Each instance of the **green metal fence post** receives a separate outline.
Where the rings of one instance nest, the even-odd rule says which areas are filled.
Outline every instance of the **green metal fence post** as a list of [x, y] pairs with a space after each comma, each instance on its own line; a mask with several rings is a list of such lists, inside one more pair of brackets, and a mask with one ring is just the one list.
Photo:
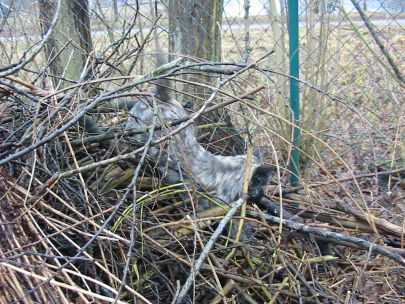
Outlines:
[[299, 90], [299, 84], [298, 80], [299, 76], [299, 29], [298, 6], [298, 0], [288, 0], [288, 14], [289, 36], [289, 48], [290, 70], [290, 92], [291, 120], [294, 123], [292, 135], [293, 135], [292, 141], [293, 147], [292, 147], [290, 167], [291, 172], [290, 181], [292, 186], [297, 186], [299, 183], [299, 173], [300, 157], [299, 153], [300, 131], [299, 127], [300, 119]]

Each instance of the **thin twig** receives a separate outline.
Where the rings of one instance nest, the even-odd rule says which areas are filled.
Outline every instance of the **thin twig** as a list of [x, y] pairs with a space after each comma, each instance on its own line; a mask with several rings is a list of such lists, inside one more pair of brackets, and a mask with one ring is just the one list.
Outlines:
[[53, 19], [47, 32], [43, 37], [41, 41], [32, 52], [30, 56], [26, 59], [18, 64], [14, 64], [8, 67], [2, 68], [0, 70], [5, 72], [0, 72], [0, 78], [10, 75], [25, 67], [28, 64], [36, 57], [45, 45], [51, 36], [53, 29], [55, 26], [58, 20], [61, 7], [62, 0], [58, 0], [57, 4]]
[[[123, 89], [123, 87], [120, 88], [115, 90], [101, 95], [93, 100], [93, 101], [84, 107], [65, 124], [60, 128], [54, 131], [43, 139], [39, 140], [33, 144], [5, 158], [0, 160], [0, 165], [3, 165], [8, 162], [26, 154], [32, 151], [55, 138], [61, 134], [72, 126], [82, 118], [87, 112], [91, 110], [104, 101], [111, 99], [110, 95], [114, 94], [118, 91]], [[180, 58], [166, 65], [160, 67], [156, 70], [149, 74], [142, 77], [138, 80], [133, 83], [129, 84], [124, 87], [132, 87], [145, 82], [159, 79], [159, 75], [181, 63], [182, 59]]]
[[175, 302], [175, 303], [179, 304], [183, 303], [184, 299], [188, 292], [206, 257], [207, 257], [219, 236], [221, 235], [225, 227], [233, 217], [244, 202], [244, 198], [240, 198], [232, 204], [230, 209], [223, 219], [219, 222], [218, 226], [205, 246], [200, 256], [197, 260], [195, 264], [192, 268], [189, 276], [183, 286]]
[[[90, 136], [70, 141], [72, 145], [85, 145], [93, 143], [100, 142], [120, 136], [124, 136], [125, 137], [137, 134], [142, 134], [146, 133], [149, 128], [137, 129], [130, 129], [122, 131], [115, 129], [102, 134]], [[211, 112], [224, 107], [233, 103], [234, 102], [239, 101], [252, 95], [265, 88], [262, 86], [258, 86], [252, 90], [242, 95], [220, 103], [207, 108], [203, 113], [204, 114]], [[183, 118], [177, 119], [172, 121], [167, 124], [168, 127], [172, 127], [178, 125], [183, 122], [187, 121], [188, 119], [192, 118], [193, 114], [191, 114]], [[154, 130], [158, 130], [163, 127], [160, 125], [156, 125]]]
[[263, 214], [259, 214], [258, 212], [248, 211], [247, 213], [252, 216], [257, 217], [262, 217], [267, 220], [271, 222], [279, 224], [282, 223], [283, 226], [299, 231], [323, 237], [329, 239], [344, 240], [342, 241], [353, 243], [366, 250], [377, 253], [381, 254], [397, 262], [403, 266], [405, 266], [405, 259], [398, 254], [391, 251], [381, 246], [360, 238], [349, 236], [344, 235], [339, 233], [328, 231], [323, 230], [303, 224], [288, 220], [283, 220], [277, 217], [269, 215]]
[[351, 0], [351, 1], [358, 12], [373, 38], [390, 65], [395, 74], [398, 79], [404, 85], [405, 81], [389, 52], [385, 47], [381, 40], [379, 38], [369, 19], [365, 14], [356, 0]]

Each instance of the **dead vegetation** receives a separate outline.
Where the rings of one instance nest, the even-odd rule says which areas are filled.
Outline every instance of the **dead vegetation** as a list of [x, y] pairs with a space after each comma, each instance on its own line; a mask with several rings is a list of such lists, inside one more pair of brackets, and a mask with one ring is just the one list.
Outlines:
[[[245, 205], [232, 221], [245, 221], [236, 235], [225, 229], [208, 252], [204, 250], [230, 206], [218, 205], [208, 210], [198, 211], [198, 197], [207, 195], [190, 188], [187, 195], [183, 185], [165, 185], [146, 167], [142, 165], [144, 147], [128, 147], [128, 132], [123, 129], [129, 100], [143, 93], [131, 87], [158, 77], [150, 74], [111, 91], [95, 92], [92, 81], [54, 93], [40, 90], [9, 77], [15, 88], [4, 88], [2, 109], [1, 225], [2, 259], [2, 303], [15, 301], [60, 303], [98, 301], [170, 302], [181, 289], [197, 259], [204, 258], [187, 296], [197, 303], [222, 301], [223, 297], [232, 297], [239, 302], [344, 302], [349, 300], [400, 303], [404, 296], [404, 191], [403, 168], [395, 155], [395, 147], [385, 152], [392, 157], [389, 163], [364, 162], [365, 156], [384, 148], [363, 146], [363, 150], [353, 149], [339, 141], [324, 141], [312, 134], [325, 148], [321, 155], [312, 156], [311, 175], [302, 179], [302, 188], [288, 188], [287, 154], [278, 149], [281, 137], [274, 132], [275, 121], [287, 127], [287, 121], [259, 105], [266, 95], [264, 86], [252, 89], [239, 86], [245, 81], [243, 73], [219, 90], [216, 109], [226, 105], [231, 110], [242, 113], [252, 133], [254, 143], [267, 144], [267, 162], [275, 166], [276, 170], [266, 194], [275, 202], [283, 206], [285, 222], [269, 216], [250, 204]], [[332, 255], [320, 257], [315, 240], [332, 242]], [[386, 130], [392, 135], [394, 145], [400, 146], [401, 118], [397, 118], [398, 125]], [[227, 130], [208, 120], [202, 133], [223, 129], [221, 135]], [[189, 70], [195, 64], [177, 61], [173, 64], [179, 72]], [[224, 141], [210, 146], [228, 151]], [[92, 122], [98, 122], [92, 130], [101, 134], [90, 134]], [[245, 68], [251, 77], [256, 73], [252, 68]], [[174, 123], [172, 127], [174, 131], [183, 125]]]
[[[287, 104], [277, 72], [268, 68], [270, 50], [264, 51], [263, 30], [252, 37], [257, 39], [258, 51], [252, 53], [252, 63], [219, 65], [177, 59], [166, 68], [153, 71], [149, 62], [152, 42], [147, 36], [139, 43], [134, 37], [120, 40], [122, 50], [104, 54], [105, 61], [98, 58], [82, 81], [58, 90], [52, 87], [52, 75], [45, 73], [44, 58], [34, 60], [23, 70], [0, 78], [0, 303], [170, 303], [182, 296], [185, 303], [400, 303], [405, 302], [405, 192], [403, 86], [383, 73], [385, 67], [373, 63], [373, 55], [363, 55], [364, 45], [358, 39], [339, 55], [340, 66], [325, 65], [322, 77], [331, 76], [318, 85], [304, 81], [300, 84], [306, 95], [307, 109], [303, 118], [302, 176], [300, 187], [289, 187], [290, 124]], [[175, 132], [199, 118], [199, 136], [207, 148], [216, 153], [228, 155], [245, 148], [239, 138], [263, 149], [265, 162], [274, 166], [274, 175], [266, 191], [268, 205], [257, 206], [239, 201], [223, 205], [194, 185], [164, 184], [146, 157], [147, 146], [130, 144], [130, 134], [151, 130], [124, 130], [128, 109], [133, 99], [149, 94], [153, 81], [163, 76], [181, 83], [183, 73], [201, 74], [212, 82], [186, 84], [190, 86], [206, 85], [207, 96], [199, 96], [203, 102], [215, 94], [214, 102], [194, 109], [186, 121], [173, 121], [169, 127]], [[210, 120], [209, 112], [220, 109], [229, 114], [240, 137], [232, 140], [234, 133], [224, 115], [217, 121]], [[236, 55], [229, 40], [242, 38], [241, 32], [224, 35], [225, 54]], [[350, 42], [358, 36], [344, 27], [338, 36]], [[395, 33], [390, 41], [398, 49], [404, 49], [404, 40]], [[202, 197], [212, 202], [212, 208], [201, 211], [197, 204]], [[329, 242], [332, 251], [322, 257], [318, 246]], [[329, 50], [333, 55], [337, 47], [338, 39], [330, 41]], [[159, 145], [167, 138], [147, 144]], [[312, 123], [315, 119], [320, 127], [315, 129]], [[314, 106], [311, 97], [320, 102]]]

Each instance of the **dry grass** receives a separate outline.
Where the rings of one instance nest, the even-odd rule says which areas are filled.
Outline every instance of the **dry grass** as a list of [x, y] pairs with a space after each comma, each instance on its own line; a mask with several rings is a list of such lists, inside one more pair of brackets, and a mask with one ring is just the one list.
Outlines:
[[[141, 153], [127, 156], [134, 148], [121, 133], [127, 112], [108, 102], [93, 108], [89, 113], [103, 134], [115, 126], [115, 137], [109, 142], [104, 139], [90, 143], [85, 140], [91, 136], [79, 122], [46, 143], [0, 167], [0, 271], [0, 303], [77, 303], [100, 302], [169, 303], [190, 274], [190, 270], [228, 209], [217, 205], [203, 212], [198, 209], [198, 199], [205, 195], [193, 190], [187, 194], [182, 185], [165, 185], [146, 164], [139, 173], [134, 187], [131, 181]], [[301, 189], [288, 187], [289, 135], [287, 97], [282, 95], [283, 84], [269, 68], [271, 57], [258, 63], [258, 69], [250, 69], [222, 88], [216, 103], [247, 93], [261, 84], [264, 88], [248, 98], [225, 107], [242, 136], [252, 135], [255, 146], [264, 146], [266, 162], [275, 166], [275, 172], [266, 193], [290, 213], [299, 215], [294, 219], [322, 232], [329, 231], [357, 237], [384, 247], [397, 256], [405, 256], [404, 222], [405, 206], [404, 158], [404, 91], [347, 24], [337, 27], [330, 23], [326, 37], [328, 42], [323, 50], [325, 57], [318, 81], [300, 84], [304, 97]], [[238, 303], [346, 303], [353, 302], [400, 303], [405, 301], [404, 268], [399, 262], [365, 248], [361, 244], [329, 238], [333, 243], [331, 255], [321, 257], [313, 234], [298, 232], [279, 225], [255, 213], [257, 206], [248, 205], [246, 214], [238, 215], [234, 220], [245, 220], [242, 236], [238, 239], [230, 230], [219, 237], [196, 277], [188, 298], [195, 303], [211, 303], [224, 302], [232, 298]], [[149, 41], [139, 56], [124, 56], [139, 46], [133, 36], [121, 45], [121, 51], [110, 58], [108, 64], [100, 63], [93, 78], [100, 82], [88, 82], [60, 93], [57, 98], [48, 96], [40, 99], [32, 90], [13, 92], [0, 90], [0, 160], [54, 133], [77, 115], [82, 106], [95, 100], [100, 95], [122, 87], [124, 80], [117, 71], [126, 71], [134, 64], [132, 75], [143, 75], [153, 64], [153, 46]], [[231, 153], [232, 134], [223, 122], [207, 120], [201, 132], [209, 148], [219, 153]], [[405, 43], [402, 27], [393, 26], [379, 29], [399, 67], [404, 70], [403, 54]], [[15, 76], [40, 88], [49, 89], [50, 75], [34, 73], [46, 70], [44, 58], [39, 57]], [[223, 58], [239, 60], [242, 51], [243, 31], [227, 31], [223, 33]], [[272, 48], [271, 31], [251, 30], [252, 62]], [[13, 39], [2, 43], [5, 54], [1, 59], [4, 66], [14, 62], [30, 42]], [[317, 70], [307, 65], [306, 33], [302, 32], [302, 78], [308, 81]], [[101, 35], [94, 38], [97, 50], [105, 49], [107, 38]], [[125, 91], [139, 97], [138, 88]], [[362, 30], [367, 42], [373, 43], [368, 33]], [[79, 171], [88, 165], [93, 169]]]

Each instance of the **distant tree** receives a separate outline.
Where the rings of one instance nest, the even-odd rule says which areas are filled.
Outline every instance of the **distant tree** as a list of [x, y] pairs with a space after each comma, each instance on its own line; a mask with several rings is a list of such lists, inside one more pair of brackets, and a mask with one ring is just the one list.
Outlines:
[[[341, 6], [340, 0], [330, 0], [326, 2], [326, 11], [329, 13], [337, 12], [338, 11], [340, 6]], [[365, 8], [366, 6], [366, 0], [363, 0], [363, 4]]]
[[[328, 13], [332, 13], [337, 11], [341, 5], [341, 1], [339, 0], [312, 0], [308, 1], [308, 6], [311, 6], [315, 13], [318, 14], [322, 13], [322, 7], [325, 7], [326, 12]], [[363, 2], [364, 5], [366, 5], [365, 0]]]
[[118, 5], [117, 0], [112, 0], [113, 14], [115, 23], [117, 21], [118, 21], [119, 16], [118, 11]]
[[[90, 31], [89, 9], [88, 0], [62, 0], [62, 4], [58, 21], [47, 44], [45, 49], [51, 73], [55, 76], [55, 84], [59, 83], [59, 79], [63, 79], [73, 81], [77, 81], [80, 77], [84, 68], [89, 54], [93, 49]], [[55, 12], [57, 0], [39, 0], [41, 26], [44, 34], [48, 30]], [[62, 86], [66, 86], [68, 82], [62, 81]]]
[[8, 5], [8, 4], [0, 2], [0, 15], [2, 18], [6, 18], [12, 11], [11, 7], [9, 6]]
[[401, 13], [405, 11], [405, 0], [386, 0], [388, 1], [384, 2], [384, 6], [388, 9], [388, 11], [396, 13]]

